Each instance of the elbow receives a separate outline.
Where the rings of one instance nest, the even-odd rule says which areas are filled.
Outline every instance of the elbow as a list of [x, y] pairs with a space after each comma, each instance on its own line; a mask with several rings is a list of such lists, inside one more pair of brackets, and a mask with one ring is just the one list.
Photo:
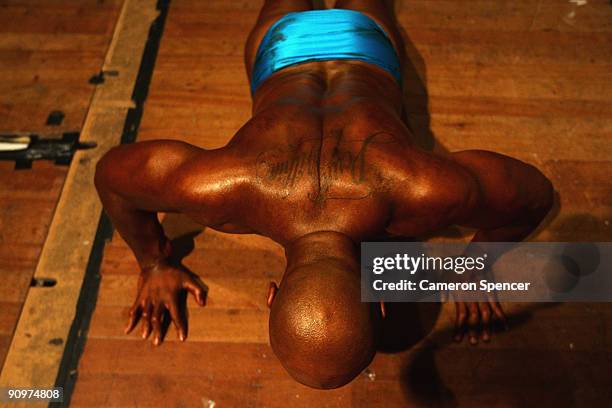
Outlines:
[[545, 177], [544, 195], [543, 204], [543, 208], [545, 208], [547, 214], [551, 209], [552, 209], [554, 201], [554, 188], [552, 183], [549, 179]]
[[538, 185], [538, 190], [536, 196], [537, 198], [534, 203], [531, 210], [532, 217], [532, 222], [535, 226], [539, 225], [542, 221], [549, 213], [553, 207], [554, 201], [554, 187], [550, 180], [545, 176], [541, 174], [541, 179]]
[[103, 192], [107, 191], [112, 183], [113, 173], [113, 167], [112, 163], [117, 163], [117, 155], [118, 147], [113, 147], [106, 153], [101, 158], [96, 165], [94, 179], [94, 184], [99, 195], [103, 195]]
[[95, 187], [100, 195], [101, 191], [106, 184], [105, 179], [106, 181], [106, 175], [108, 171], [105, 161], [106, 154], [98, 162], [95, 167], [94, 182]]

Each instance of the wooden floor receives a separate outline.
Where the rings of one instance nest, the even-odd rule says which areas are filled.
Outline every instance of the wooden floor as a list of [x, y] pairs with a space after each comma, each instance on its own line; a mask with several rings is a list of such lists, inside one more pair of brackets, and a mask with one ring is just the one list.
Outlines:
[[[208, 305], [202, 309], [191, 303], [189, 341], [180, 345], [171, 329], [166, 342], [157, 350], [137, 337], [121, 335], [127, 308], [134, 298], [138, 267], [118, 236], [107, 248], [103, 266], [103, 280], [84, 355], [80, 361], [74, 406], [311, 407], [315, 406], [396, 407], [411, 405], [512, 406], [595, 406], [611, 399], [612, 307], [605, 305], [512, 305], [513, 330], [499, 335], [490, 345], [474, 347], [450, 343], [448, 308], [403, 306], [401, 318], [393, 320], [389, 333], [391, 348], [405, 351], [378, 355], [368, 372], [344, 388], [326, 392], [309, 389], [288, 378], [268, 347], [265, 293], [269, 278], [280, 278], [284, 265], [281, 249], [269, 240], [252, 236], [235, 236], [206, 231], [195, 237], [195, 248], [185, 263], [204, 278], [210, 289]], [[561, 198], [559, 214], [536, 239], [545, 240], [608, 240], [612, 237], [609, 221], [612, 217], [612, 147], [612, 11], [605, 0], [579, 7], [565, 1], [401, 1], [399, 17], [409, 41], [409, 53], [414, 63], [411, 92], [406, 96], [413, 127], [426, 136], [428, 124], [439, 142], [450, 149], [483, 148], [509, 154], [539, 166], [554, 181]], [[242, 46], [257, 13], [259, 2], [193, 1], [173, 1], [138, 139], [176, 138], [207, 148], [221, 147], [250, 116], [250, 100], [242, 60]], [[197, 233], [199, 228], [175, 217], [164, 222], [174, 236]], [[428, 334], [437, 317], [436, 329]]]
[[[391, 311], [385, 332], [387, 352], [379, 353], [369, 369], [350, 385], [334, 391], [314, 391], [295, 382], [284, 372], [268, 345], [265, 299], [268, 280], [280, 278], [285, 264], [280, 247], [264, 238], [206, 232], [181, 217], [167, 216], [163, 222], [170, 235], [180, 239], [187, 252], [195, 244], [184, 264], [201, 275], [209, 288], [208, 305], [200, 309], [190, 300], [190, 329], [188, 342], [180, 344], [171, 328], [164, 345], [156, 349], [135, 335], [122, 335], [127, 309], [133, 300], [138, 271], [136, 263], [119, 235], [107, 246], [102, 267], [103, 277], [71, 405], [81, 407], [307, 407], [502, 406], [603, 406], [612, 399], [612, 304], [508, 304], [513, 330], [497, 335], [492, 343], [475, 347], [450, 342], [451, 306], [402, 304]], [[535, 164], [551, 178], [560, 196], [555, 215], [533, 239], [560, 241], [611, 241], [612, 231], [612, 9], [607, 0], [591, 0], [585, 5], [563, 0], [503, 1], [397, 0], [398, 17], [405, 32], [411, 64], [406, 74], [408, 89], [406, 98], [411, 124], [425, 145], [433, 137], [448, 150], [475, 148], [495, 150]], [[172, 0], [138, 140], [176, 138], [207, 148], [222, 146], [250, 116], [250, 98], [241, 55], [246, 36], [255, 20], [261, 1]], [[4, 284], [0, 285], [1, 307], [16, 316], [28, 282], [27, 274], [33, 267], [64, 173], [49, 165], [25, 182], [7, 188], [16, 176], [7, 166], [0, 169], [0, 270]], [[85, 30], [101, 44], [111, 28], [93, 18], [93, 7], [80, 16], [57, 23], [56, 29]], [[12, 97], [0, 93], [2, 114], [17, 119], [5, 105], [34, 100], [24, 94], [32, 85], [24, 78]], [[80, 48], [76, 37], [69, 51], [86, 59], [95, 54], [88, 41]], [[1, 31], [21, 28], [0, 10]], [[0, 313], [1, 335], [10, 336], [12, 322]], [[31, 112], [41, 109], [36, 123], [43, 122], [48, 109], [32, 103]], [[33, 34], [29, 47], [50, 47]], [[0, 52], [19, 53], [20, 46], [8, 44]], [[106, 19], [117, 3], [97, 5], [106, 11]], [[20, 204], [24, 200], [44, 203], [29, 209]], [[12, 282], [25, 289], [15, 297]], [[63, 81], [72, 83], [79, 74], [72, 74]]]
[[[34, 133], [46, 136], [80, 130], [95, 86], [88, 82], [101, 68], [121, 2], [116, 0], [102, 2], [81, 0], [51, 2], [42, 0], [0, 0], [0, 118], [0, 134]], [[0, 368], [3, 362], [45, 238], [68, 167], [59, 167], [47, 162], [36, 162], [31, 170], [14, 171], [14, 163], [0, 161], [0, 281]], [[53, 111], [62, 111], [65, 117], [60, 125], [46, 126], [48, 114]]]

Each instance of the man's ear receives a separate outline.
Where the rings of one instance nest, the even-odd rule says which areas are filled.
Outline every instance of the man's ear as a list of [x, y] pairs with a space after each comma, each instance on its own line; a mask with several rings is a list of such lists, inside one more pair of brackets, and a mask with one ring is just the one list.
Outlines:
[[278, 288], [275, 282], [271, 281], [269, 285], [269, 289], [267, 299], [267, 303], [268, 307], [271, 307], [273, 301], [278, 291]]

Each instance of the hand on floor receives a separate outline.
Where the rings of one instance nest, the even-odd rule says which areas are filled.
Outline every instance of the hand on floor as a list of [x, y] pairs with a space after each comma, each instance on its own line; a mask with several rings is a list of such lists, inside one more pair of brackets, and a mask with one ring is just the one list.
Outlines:
[[478, 343], [480, 337], [485, 342], [489, 342], [491, 338], [491, 330], [492, 326], [496, 321], [500, 323], [507, 329], [507, 319], [499, 302], [492, 297], [488, 302], [455, 302], [456, 311], [454, 340], [461, 343], [467, 331], [470, 344], [474, 345]]
[[137, 299], [130, 309], [128, 323], [125, 329], [126, 334], [132, 332], [140, 319], [142, 327], [142, 336], [145, 340], [152, 334], [153, 344], [157, 346], [161, 343], [171, 319], [177, 331], [178, 338], [183, 342], [187, 336], [186, 292], [192, 293], [199, 306], [205, 306], [206, 288], [197, 276], [183, 267], [164, 264], [143, 270], [139, 278]]

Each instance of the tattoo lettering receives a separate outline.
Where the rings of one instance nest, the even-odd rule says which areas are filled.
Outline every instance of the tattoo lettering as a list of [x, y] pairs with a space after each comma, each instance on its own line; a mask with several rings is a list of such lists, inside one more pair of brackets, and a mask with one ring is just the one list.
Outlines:
[[[367, 159], [367, 152], [369, 147], [382, 132], [372, 134], [360, 141], [342, 141], [342, 132], [325, 139], [334, 138], [333, 146], [328, 153], [322, 152], [321, 144], [328, 141], [324, 139], [311, 139], [303, 142], [302, 146], [292, 146], [287, 149], [279, 148], [263, 152], [259, 156], [257, 160], [257, 177], [264, 183], [283, 188], [287, 197], [302, 179], [307, 178], [315, 185], [315, 193], [310, 193], [309, 198], [314, 201], [321, 202], [330, 199], [360, 199], [365, 198], [371, 194], [370, 187], [364, 185], [373, 168]], [[332, 190], [334, 185], [341, 180], [349, 182], [353, 185], [361, 185], [366, 188], [361, 188], [357, 194], [343, 195], [335, 195]], [[353, 149], [346, 148], [353, 145]]]

